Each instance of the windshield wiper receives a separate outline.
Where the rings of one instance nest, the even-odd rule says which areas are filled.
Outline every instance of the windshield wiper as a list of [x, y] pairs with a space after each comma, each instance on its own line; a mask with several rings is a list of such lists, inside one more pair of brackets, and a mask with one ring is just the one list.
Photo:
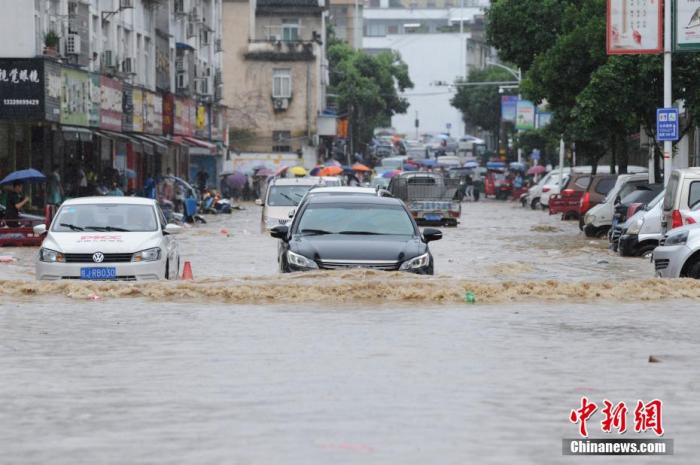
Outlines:
[[116, 227], [106, 226], [102, 227], [98, 226], [87, 226], [83, 229], [98, 231], [111, 232], [131, 232], [127, 229]]
[[84, 231], [84, 228], [71, 224], [64, 223], [60, 223], [59, 226], [68, 228], [72, 230], [73, 231]]
[[305, 236], [321, 235], [325, 235], [334, 234], [334, 233], [328, 231], [317, 229], [305, 229], [300, 231], [301, 234]]
[[387, 234], [365, 231], [342, 231], [337, 234], [346, 235], [387, 235]]
[[295, 199], [288, 195], [284, 193], [280, 192], [279, 195], [283, 196], [283, 197], [292, 202], [295, 206], [298, 205], [298, 200]]

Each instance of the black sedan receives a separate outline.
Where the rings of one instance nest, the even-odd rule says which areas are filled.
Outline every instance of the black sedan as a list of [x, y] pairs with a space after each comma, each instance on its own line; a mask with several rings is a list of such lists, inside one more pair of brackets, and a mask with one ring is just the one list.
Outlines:
[[295, 217], [291, 226], [277, 226], [271, 229], [271, 236], [282, 240], [278, 258], [281, 272], [359, 268], [366, 268], [393, 271], [402, 271], [430, 275], [434, 274], [434, 262], [428, 246], [429, 242], [441, 239], [443, 234], [438, 230], [427, 227], [422, 234], [402, 201], [394, 198], [366, 196], [318, 196], [309, 198]]

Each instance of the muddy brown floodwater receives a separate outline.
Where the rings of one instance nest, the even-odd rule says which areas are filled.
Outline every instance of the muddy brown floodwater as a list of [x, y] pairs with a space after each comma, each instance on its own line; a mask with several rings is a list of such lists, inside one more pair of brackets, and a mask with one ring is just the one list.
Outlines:
[[[620, 258], [608, 251], [604, 242], [582, 238], [576, 225], [507, 203], [466, 204], [460, 227], [444, 230], [445, 240], [432, 244], [438, 275], [433, 278], [359, 271], [283, 276], [276, 275], [276, 242], [260, 233], [260, 208], [250, 205], [230, 216], [211, 218], [207, 225], [188, 230], [180, 239], [184, 258], [192, 262], [196, 281], [168, 283], [34, 283], [32, 249], [4, 249], [19, 260], [0, 268], [0, 464], [378, 464], [609, 464], [694, 463], [700, 447], [700, 342], [698, 338], [700, 287], [693, 280], [657, 281], [647, 260]], [[584, 394], [596, 402], [663, 399], [665, 437], [675, 441], [675, 456], [663, 459], [561, 457], [561, 439], [577, 435], [567, 416]], [[476, 293], [476, 305], [463, 302], [467, 290]], [[599, 418], [588, 427], [600, 437]]]

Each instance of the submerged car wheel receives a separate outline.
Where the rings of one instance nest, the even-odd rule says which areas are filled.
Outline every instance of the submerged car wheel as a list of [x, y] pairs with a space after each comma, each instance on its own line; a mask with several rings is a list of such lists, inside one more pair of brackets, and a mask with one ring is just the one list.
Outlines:
[[540, 198], [536, 198], [532, 200], [530, 205], [532, 210], [536, 210], [539, 203]]
[[700, 258], [696, 257], [691, 257], [692, 262], [688, 263], [684, 266], [685, 273], [681, 273], [681, 277], [685, 277], [695, 279], [700, 279]]
[[657, 246], [658, 245], [652, 244], [643, 244], [636, 252], [636, 256], [641, 257], [648, 258]]

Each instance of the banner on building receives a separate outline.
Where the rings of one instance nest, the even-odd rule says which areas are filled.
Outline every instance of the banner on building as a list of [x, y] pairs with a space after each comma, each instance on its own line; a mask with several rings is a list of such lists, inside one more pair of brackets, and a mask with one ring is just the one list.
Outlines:
[[70, 68], [63, 68], [61, 72], [63, 87], [61, 102], [61, 108], [60, 123], [65, 125], [84, 126], [89, 126], [89, 117], [91, 110], [92, 103], [91, 98], [91, 83], [89, 74], [87, 72]]
[[674, 26], [673, 30], [674, 34], [674, 49], [677, 51], [700, 51], [700, 0], [677, 0], [674, 15]]
[[663, 0], [608, 0], [607, 9], [607, 26], [606, 41], [608, 54], [657, 54], [663, 52]]
[[168, 93], [163, 95], [162, 106], [163, 115], [162, 117], [163, 121], [162, 132], [165, 135], [172, 135], [174, 132], [175, 104], [175, 98], [172, 93]]
[[143, 105], [144, 113], [143, 120], [144, 132], [149, 134], [160, 135], [163, 133], [163, 100], [161, 96], [153, 92], [143, 90]]
[[139, 88], [132, 88], [132, 131], [135, 132], [140, 133], [144, 132], [144, 91]]
[[92, 73], [89, 78], [90, 96], [89, 115], [88, 113], [89, 126], [94, 127], [100, 127], [101, 98], [101, 76], [96, 73]]
[[501, 96], [501, 120], [506, 122], [516, 123], [517, 110], [518, 96]]
[[516, 108], [516, 122], [515, 126], [517, 130], [529, 130], [535, 128], [535, 108], [534, 104], [530, 101], [524, 100], [518, 100]]
[[42, 60], [44, 68], [44, 89], [45, 111], [45, 117], [48, 122], [60, 122], [61, 102], [63, 84], [61, 76], [61, 65], [55, 62], [48, 60]]
[[44, 70], [42, 61], [33, 59], [0, 59], [0, 120], [42, 120], [45, 114], [44, 85]]
[[196, 103], [191, 99], [187, 98], [175, 97], [174, 120], [174, 126], [173, 130], [175, 135], [189, 136], [193, 136], [195, 124], [197, 108]]
[[132, 85], [127, 83], [122, 83], [122, 107], [121, 120], [122, 118], [121, 130], [127, 132], [133, 132], [133, 90]]
[[100, 127], [107, 130], [122, 131], [122, 113], [123, 107], [122, 82], [102, 75], [100, 82], [101, 84], [101, 100], [100, 123]]

